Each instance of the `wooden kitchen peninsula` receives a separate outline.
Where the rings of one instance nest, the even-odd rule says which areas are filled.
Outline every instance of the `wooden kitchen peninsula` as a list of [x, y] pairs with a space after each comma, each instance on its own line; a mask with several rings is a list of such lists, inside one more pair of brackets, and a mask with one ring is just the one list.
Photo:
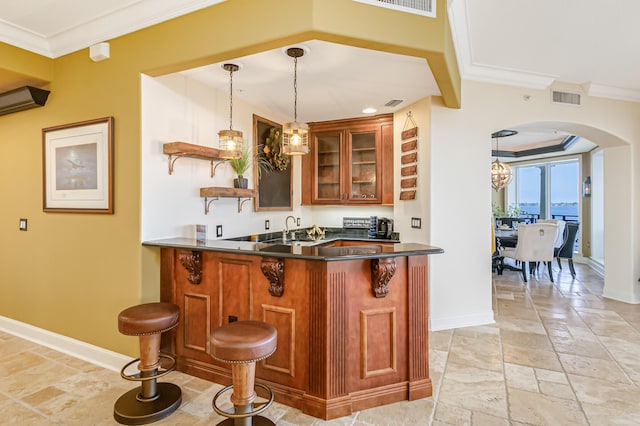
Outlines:
[[232, 320], [252, 319], [265, 321], [275, 326], [278, 332], [277, 351], [256, 366], [257, 379], [271, 387], [278, 401], [316, 417], [330, 419], [348, 415], [352, 412], [401, 400], [414, 400], [432, 395], [432, 386], [429, 373], [428, 332], [428, 255], [442, 253], [440, 248], [418, 244], [382, 244], [363, 242], [359, 245], [341, 245], [334, 242], [330, 248], [317, 243], [277, 244], [219, 240], [200, 245], [191, 239], [174, 238], [143, 243], [161, 249], [161, 300], [178, 304], [181, 310], [180, 325], [163, 340], [163, 349], [176, 355], [180, 371], [223, 384], [230, 384], [230, 371], [227, 365], [215, 361], [209, 354], [209, 336], [214, 329]]

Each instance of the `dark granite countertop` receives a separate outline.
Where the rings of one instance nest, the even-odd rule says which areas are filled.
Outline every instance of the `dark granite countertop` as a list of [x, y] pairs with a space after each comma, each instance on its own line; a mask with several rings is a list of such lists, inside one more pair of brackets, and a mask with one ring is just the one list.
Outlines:
[[[368, 258], [379, 258], [443, 253], [442, 248], [416, 243], [401, 243], [396, 239], [371, 239], [358, 233], [348, 233], [331, 232], [327, 231], [327, 238], [318, 241], [298, 240], [290, 241], [284, 244], [277, 234], [261, 234], [265, 236], [274, 236], [267, 241], [255, 242], [249, 241], [251, 237], [242, 237], [226, 240], [209, 240], [205, 243], [198, 243], [194, 238], [170, 238], [143, 242], [143, 245], [160, 247], [177, 248], [189, 250], [210, 251], [287, 258], [328, 261]], [[363, 245], [323, 247], [329, 243], [336, 242], [341, 240], [361, 241]]]

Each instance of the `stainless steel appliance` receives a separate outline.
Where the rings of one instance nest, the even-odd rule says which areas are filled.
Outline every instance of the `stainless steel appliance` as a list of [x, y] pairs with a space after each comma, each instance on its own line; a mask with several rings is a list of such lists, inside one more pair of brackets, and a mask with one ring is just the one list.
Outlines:
[[377, 226], [377, 238], [389, 239], [392, 237], [393, 229], [393, 220], [386, 218], [379, 218]]

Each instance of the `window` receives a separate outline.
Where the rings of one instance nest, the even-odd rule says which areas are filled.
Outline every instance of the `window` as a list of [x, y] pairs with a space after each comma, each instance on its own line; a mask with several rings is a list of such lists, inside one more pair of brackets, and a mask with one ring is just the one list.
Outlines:
[[579, 193], [580, 189], [579, 170], [579, 163], [578, 159], [568, 160], [514, 166], [514, 179], [509, 185], [507, 191], [507, 203], [510, 208], [519, 208], [523, 213], [542, 219], [550, 218], [568, 221], [579, 221]]

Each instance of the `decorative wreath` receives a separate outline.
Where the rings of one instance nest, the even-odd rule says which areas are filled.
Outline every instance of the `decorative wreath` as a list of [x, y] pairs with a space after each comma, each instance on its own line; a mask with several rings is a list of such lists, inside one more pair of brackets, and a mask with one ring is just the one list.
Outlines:
[[287, 168], [289, 163], [289, 156], [282, 153], [282, 130], [277, 127], [272, 127], [269, 132], [264, 144], [263, 151], [267, 160], [272, 166], [273, 168], [284, 172]]

